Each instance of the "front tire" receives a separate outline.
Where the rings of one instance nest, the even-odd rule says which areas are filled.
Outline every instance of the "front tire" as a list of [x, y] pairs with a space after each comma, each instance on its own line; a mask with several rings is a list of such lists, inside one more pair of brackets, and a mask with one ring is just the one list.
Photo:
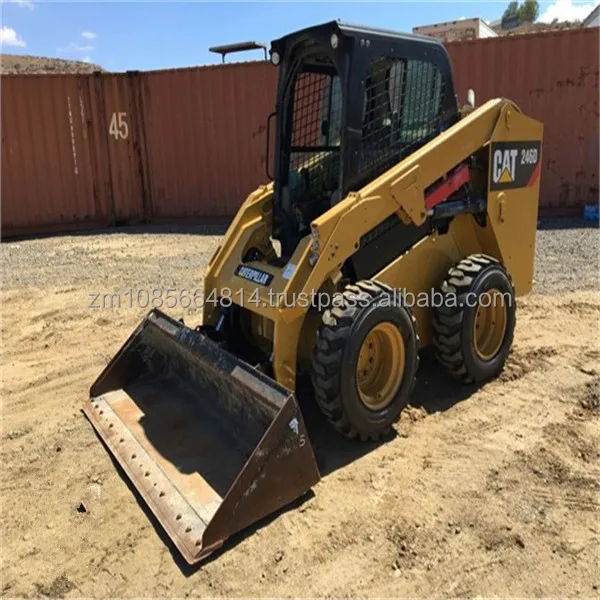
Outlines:
[[418, 366], [418, 337], [412, 312], [400, 304], [400, 300], [390, 287], [376, 281], [362, 281], [346, 287], [337, 306], [325, 312], [318, 334], [312, 362], [312, 381], [317, 404], [337, 431], [350, 438], [377, 439], [391, 428], [408, 402]]
[[514, 287], [506, 268], [494, 258], [481, 254], [474, 254], [462, 260], [450, 270], [442, 286], [443, 301], [441, 306], [435, 308], [433, 322], [433, 340], [437, 359], [450, 375], [466, 383], [481, 382], [494, 378], [501, 372], [512, 345], [516, 320], [516, 308]]

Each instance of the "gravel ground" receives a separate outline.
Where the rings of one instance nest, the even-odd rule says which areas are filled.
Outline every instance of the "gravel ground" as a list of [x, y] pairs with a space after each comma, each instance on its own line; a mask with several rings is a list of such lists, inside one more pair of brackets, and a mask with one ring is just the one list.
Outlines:
[[5, 243], [0, 246], [4, 268], [2, 287], [7, 290], [33, 286], [70, 286], [91, 285], [95, 291], [108, 291], [116, 285], [167, 287], [175, 285], [178, 289], [198, 287], [202, 282], [196, 278], [196, 273], [204, 271], [224, 232], [224, 228], [208, 227], [129, 227], [131, 228], [31, 239]]
[[[199, 227], [132, 227], [127, 229], [35, 239], [4, 243], [0, 247], [4, 267], [2, 289], [11, 289], [33, 286], [74, 286], [91, 283], [98, 288], [90, 291], [110, 291], [116, 286], [149, 286], [194, 289], [203, 284], [196, 274], [204, 270], [219, 241], [223, 228]], [[597, 288], [600, 250], [600, 239], [598, 228], [579, 219], [542, 220], [537, 236], [535, 280], [535, 292], [545, 294]]]
[[545, 294], [561, 293], [571, 291], [598, 288], [600, 241], [598, 225], [578, 219], [554, 219], [541, 221], [537, 235], [535, 275], [535, 292]]

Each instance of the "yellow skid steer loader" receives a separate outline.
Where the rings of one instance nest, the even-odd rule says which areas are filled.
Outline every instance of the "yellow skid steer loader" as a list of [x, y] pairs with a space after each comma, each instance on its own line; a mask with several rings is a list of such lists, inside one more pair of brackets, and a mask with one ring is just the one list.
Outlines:
[[350, 438], [376, 439], [391, 428], [408, 402], [417, 373], [419, 349], [433, 344], [442, 369], [465, 382], [490, 380], [501, 371], [514, 337], [515, 296], [528, 293], [532, 283], [541, 158], [542, 124], [524, 115], [510, 100], [494, 99], [477, 108], [458, 106], [449, 59], [443, 45], [434, 39], [330, 22], [293, 33], [271, 43], [270, 57], [280, 70], [275, 110], [267, 122], [267, 140], [275, 139], [273, 181], [249, 194], [211, 260], [205, 280], [203, 324], [193, 330], [157, 310], [151, 311], [93, 385], [84, 413], [188, 562], [197, 562], [221, 546], [228, 537], [298, 498], [321, 478], [295, 394], [300, 381], [309, 381], [316, 402], [336, 431]]

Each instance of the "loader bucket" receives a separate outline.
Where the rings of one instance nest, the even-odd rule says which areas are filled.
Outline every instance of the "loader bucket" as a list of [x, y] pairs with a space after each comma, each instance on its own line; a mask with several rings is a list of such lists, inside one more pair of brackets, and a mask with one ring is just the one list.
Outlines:
[[301, 413], [293, 393], [221, 348], [213, 341], [154, 309], [142, 322], [92, 386], [84, 412], [105, 444], [128, 476], [188, 563], [196, 563], [221, 546], [228, 537], [289, 503], [310, 489], [320, 477]]

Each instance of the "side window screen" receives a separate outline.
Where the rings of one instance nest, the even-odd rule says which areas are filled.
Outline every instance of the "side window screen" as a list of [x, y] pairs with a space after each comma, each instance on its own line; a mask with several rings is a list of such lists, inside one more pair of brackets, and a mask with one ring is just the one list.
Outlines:
[[408, 61], [406, 69], [406, 87], [410, 92], [405, 95], [403, 102], [403, 117], [405, 132], [404, 139], [410, 143], [415, 143], [435, 132], [439, 124], [439, 115], [441, 104], [441, 74], [432, 63], [417, 61]]
[[306, 64], [293, 83], [293, 110], [291, 122], [291, 142], [289, 150], [289, 187], [297, 194], [302, 194], [313, 198], [329, 195], [339, 186], [340, 146], [342, 118], [342, 89], [340, 78], [333, 67], [323, 59], [318, 69]]
[[371, 62], [366, 82], [363, 115], [360, 172], [369, 177], [375, 177], [382, 173], [424, 144], [439, 132], [443, 99], [443, 82], [440, 72], [434, 64], [430, 62], [379, 57]]
[[320, 146], [321, 132], [321, 125], [325, 117], [323, 101], [324, 96], [328, 95], [330, 86], [329, 81], [330, 77], [319, 73], [303, 72], [296, 79], [294, 87], [292, 138], [292, 145], [305, 148], [316, 148]]

